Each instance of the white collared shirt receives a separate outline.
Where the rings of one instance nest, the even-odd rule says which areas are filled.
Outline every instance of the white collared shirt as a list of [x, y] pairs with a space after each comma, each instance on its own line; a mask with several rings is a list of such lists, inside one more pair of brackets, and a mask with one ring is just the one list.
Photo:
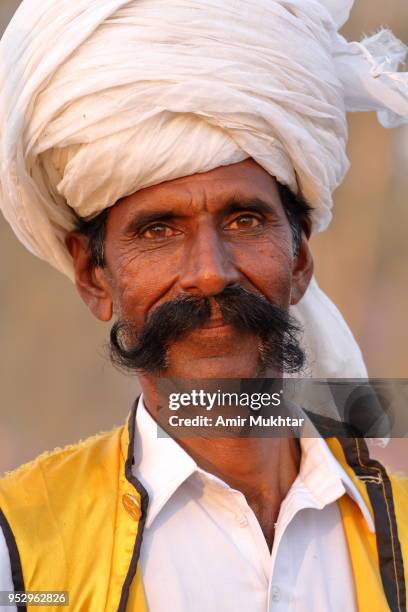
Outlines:
[[217, 477], [199, 468], [192, 458], [171, 438], [157, 437], [157, 425], [140, 400], [136, 418], [135, 460], [134, 473], [148, 491], [150, 500], [141, 551], [141, 566], [149, 612], [316, 612], [352, 612], [357, 610], [351, 565], [337, 501], [344, 494], [350, 495], [361, 509], [370, 530], [374, 531], [373, 521], [366, 505], [354, 484], [332, 454], [323, 438], [301, 438], [301, 463], [299, 473], [281, 506], [275, 529], [275, 535], [271, 554], [257, 519], [242, 493], [233, 489]]
[[[141, 551], [141, 567], [149, 612], [319, 612], [352, 612], [357, 610], [353, 578], [341, 518], [336, 501], [344, 494], [350, 495], [359, 506], [372, 532], [374, 527], [369, 511], [356, 487], [321, 438], [301, 438], [301, 462], [299, 474], [282, 503], [276, 525], [272, 554], [269, 549], [257, 519], [242, 493], [233, 489], [217, 477], [199, 468], [192, 458], [171, 438], [157, 436], [157, 425], [140, 400], [136, 415], [135, 460], [134, 473], [148, 491], [150, 500]], [[0, 590], [13, 590], [8, 550], [0, 528]], [[0, 606], [0, 612], [14, 612], [17, 608]]]

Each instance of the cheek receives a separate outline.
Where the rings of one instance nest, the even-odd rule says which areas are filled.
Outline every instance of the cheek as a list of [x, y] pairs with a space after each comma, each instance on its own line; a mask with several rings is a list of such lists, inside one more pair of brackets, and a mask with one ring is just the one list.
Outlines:
[[235, 253], [235, 259], [238, 267], [241, 273], [246, 280], [261, 293], [271, 301], [283, 308], [287, 308], [290, 302], [292, 279], [293, 256], [291, 239], [289, 237], [278, 240], [268, 240]]
[[129, 249], [120, 253], [107, 253], [107, 262], [113, 262], [110, 266], [112, 272], [115, 313], [118, 318], [130, 320], [139, 328], [144, 324], [151, 309], [161, 301], [167, 295], [174, 283], [178, 267], [174, 257], [167, 257], [157, 253], [152, 253], [147, 257], [143, 254], [133, 252]]

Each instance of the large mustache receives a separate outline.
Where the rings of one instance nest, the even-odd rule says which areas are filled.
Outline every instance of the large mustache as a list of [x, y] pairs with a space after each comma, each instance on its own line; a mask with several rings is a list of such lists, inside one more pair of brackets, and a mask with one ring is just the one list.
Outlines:
[[[210, 320], [212, 311], [210, 297], [182, 296], [162, 304], [151, 313], [141, 331], [137, 334], [133, 324], [128, 321], [118, 321], [113, 325], [110, 335], [110, 352], [113, 363], [120, 367], [130, 370], [142, 370], [150, 372], [159, 372], [167, 367], [167, 354], [170, 344], [189, 332], [204, 325]], [[222, 292], [212, 297], [218, 304], [226, 324], [231, 324], [240, 330], [252, 333], [261, 339], [260, 361], [264, 369], [271, 366], [287, 373], [297, 372], [303, 367], [305, 358], [297, 337], [302, 329], [287, 311], [272, 303], [263, 296], [249, 291], [238, 285], [234, 285], [225, 288]]]

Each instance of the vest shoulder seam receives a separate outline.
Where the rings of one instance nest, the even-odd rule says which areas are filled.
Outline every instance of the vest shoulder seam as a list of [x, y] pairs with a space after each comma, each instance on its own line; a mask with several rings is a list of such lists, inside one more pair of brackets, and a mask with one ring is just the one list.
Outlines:
[[62, 447], [56, 447], [52, 450], [43, 452], [32, 460], [23, 464], [12, 470], [4, 472], [0, 477], [0, 483], [19, 476], [45, 462], [49, 459], [56, 457], [62, 457], [71, 453], [74, 453], [90, 446], [102, 439], [110, 436], [123, 430], [123, 425], [119, 426], [115, 426], [110, 430], [97, 433], [75, 443], [68, 444]]

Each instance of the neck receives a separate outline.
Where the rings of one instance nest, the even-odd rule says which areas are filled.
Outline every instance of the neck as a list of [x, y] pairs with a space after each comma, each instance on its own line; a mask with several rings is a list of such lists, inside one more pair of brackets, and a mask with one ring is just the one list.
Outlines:
[[[273, 542], [274, 528], [282, 502], [299, 472], [300, 456], [300, 448], [298, 440], [294, 438], [270, 438], [266, 437], [236, 438], [214, 438], [210, 439], [197, 436], [178, 440], [180, 445], [196, 462], [204, 470], [216, 475], [233, 488], [241, 491], [258, 519], [270, 550]], [[157, 420], [154, 385], [142, 384], [145, 405], [152, 417]]]
[[299, 442], [293, 438], [226, 438], [204, 439], [199, 437], [179, 440], [180, 445], [185, 449], [201, 468], [219, 477], [233, 488], [241, 491], [257, 517], [270, 550], [273, 542], [274, 528], [279, 512], [282, 501], [286, 496], [299, 471], [300, 455]]

